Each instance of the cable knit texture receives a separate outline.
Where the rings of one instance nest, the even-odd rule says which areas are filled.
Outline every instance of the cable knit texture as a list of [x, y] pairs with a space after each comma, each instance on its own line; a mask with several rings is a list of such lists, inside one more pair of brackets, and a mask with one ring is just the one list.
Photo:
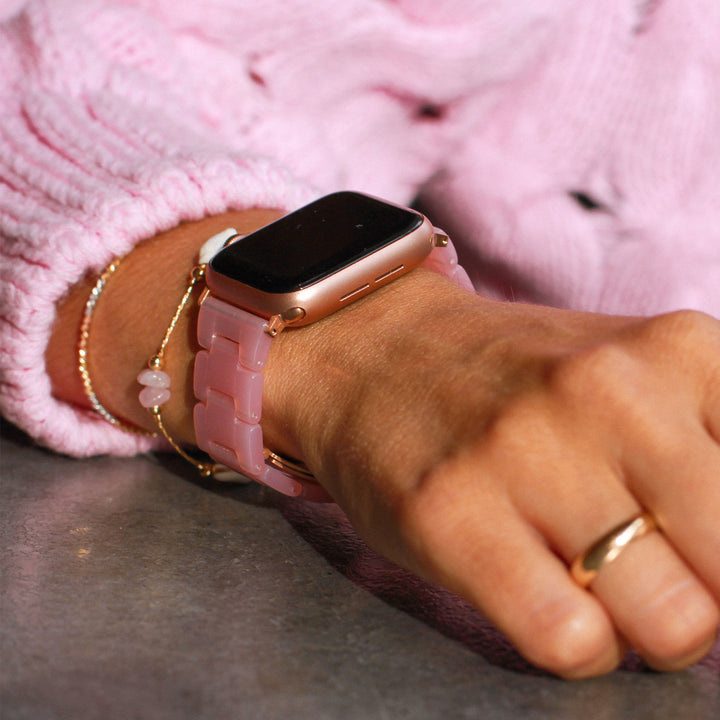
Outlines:
[[0, 0], [0, 227], [2, 262], [0, 273], [0, 396], [3, 414], [45, 444], [71, 454], [132, 453], [149, 448], [153, 441], [124, 434], [93, 415], [53, 400], [43, 360], [58, 301], [88, 271], [98, 272], [112, 257], [179, 222], [235, 208], [270, 206], [290, 209], [324, 192], [349, 187], [407, 203], [418, 195], [437, 223], [452, 231], [478, 290], [493, 297], [542, 302], [588, 310], [648, 314], [687, 306], [720, 315], [720, 4], [713, 0], [587, 0], [545, 0], [529, 3], [411, 0], [286, 0], [282, 2], [167, 0]]

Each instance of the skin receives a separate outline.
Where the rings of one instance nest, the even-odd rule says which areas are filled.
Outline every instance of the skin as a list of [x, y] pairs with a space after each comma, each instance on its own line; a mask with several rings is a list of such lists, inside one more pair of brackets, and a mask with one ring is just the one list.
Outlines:
[[[683, 312], [647, 319], [597, 315], [526, 305], [493, 302], [460, 290], [430, 271], [419, 269], [311, 327], [284, 331], [274, 340], [265, 374], [263, 429], [267, 446], [305, 461], [371, 546], [404, 567], [463, 596], [488, 615], [530, 661], [565, 678], [601, 675], [616, 667], [630, 644], [657, 670], [680, 670], [701, 658], [714, 645], [720, 614], [720, 322], [700, 313]], [[211, 234], [231, 225], [246, 233], [279, 215], [274, 210], [249, 210], [184, 224], [139, 245], [123, 262], [97, 304], [90, 341], [90, 370], [98, 397], [114, 414], [148, 429], [153, 423], [137, 402], [136, 375], [156, 349], [184, 289], [199, 246]], [[76, 366], [76, 342], [83, 306], [94, 277], [75, 286], [61, 304], [46, 360], [57, 397], [87, 407]], [[191, 384], [196, 304], [183, 314], [167, 352], [167, 369], [173, 380], [173, 395], [163, 414], [174, 437], [193, 443]], [[605, 566], [588, 589], [582, 589], [569, 577], [568, 564], [604, 533], [644, 509], [656, 516], [660, 529], [630, 544], [614, 562]], [[164, 283], [157, 283], [156, 268], [162, 266]]]

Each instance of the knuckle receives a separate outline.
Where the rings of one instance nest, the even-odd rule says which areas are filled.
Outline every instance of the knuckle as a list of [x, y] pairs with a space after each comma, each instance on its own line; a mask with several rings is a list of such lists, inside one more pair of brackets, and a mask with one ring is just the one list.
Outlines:
[[564, 399], [582, 399], [592, 396], [606, 398], [624, 394], [627, 390], [628, 380], [636, 373], [635, 364], [625, 348], [615, 343], [605, 343], [582, 351], [564, 359], [550, 373], [550, 386]]
[[645, 319], [633, 326], [631, 331], [561, 357], [549, 365], [547, 371], [547, 386], [562, 400], [571, 402], [589, 398], [627, 405], [627, 400], [634, 396], [637, 388], [647, 387], [649, 382], [657, 382], [667, 370], [668, 361], [676, 362], [682, 358], [682, 366], [691, 369], [697, 366], [698, 361], [716, 357], [720, 351], [720, 322], [705, 313], [692, 310], [681, 310]]
[[501, 451], [510, 450], [519, 443], [525, 445], [539, 430], [543, 422], [542, 414], [528, 397], [514, 399], [508, 402], [490, 418], [484, 434], [483, 444], [487, 452], [492, 455], [494, 451]]
[[475, 473], [469, 471], [466, 458], [450, 458], [434, 467], [416, 480], [412, 488], [393, 496], [391, 514], [395, 525], [399, 531], [405, 543], [427, 570], [431, 565], [444, 576], [457, 572], [460, 566], [464, 567], [463, 573], [467, 572], [469, 558], [479, 555], [487, 540], [487, 535], [478, 519], [479, 514], [487, 511], [488, 503], [492, 505], [498, 500], [486, 494], [486, 489]]
[[[446, 529], [455, 514], [451, 500], [444, 488], [440, 473], [435, 472], [416, 484], [411, 492], [401, 494], [392, 499], [392, 514], [398, 526], [407, 538], [413, 540], [422, 539], [423, 543], [432, 546], [442, 541], [439, 535], [447, 533]], [[443, 523], [438, 521], [438, 517], [444, 517]]]
[[686, 343], [693, 345], [700, 343], [705, 344], [711, 338], [720, 338], [720, 326], [717, 320], [705, 313], [693, 310], [680, 310], [652, 317], [644, 322], [644, 335], [650, 339], [662, 345], [667, 344], [675, 346], [679, 343]]

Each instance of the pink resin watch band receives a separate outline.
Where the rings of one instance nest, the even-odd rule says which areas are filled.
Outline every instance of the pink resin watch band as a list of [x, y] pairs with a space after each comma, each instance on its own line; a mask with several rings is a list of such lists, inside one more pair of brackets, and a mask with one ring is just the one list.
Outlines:
[[302, 481], [266, 463], [261, 425], [263, 380], [262, 372], [268, 355], [272, 339], [265, 331], [267, 321], [208, 294], [201, 305], [198, 322], [198, 340], [203, 349], [196, 354], [194, 377], [194, 392], [199, 401], [194, 408], [194, 422], [198, 446], [215, 460], [248, 477], [287, 495], [316, 500], [327, 499], [326, 493], [319, 485]]
[[[200, 307], [198, 322], [198, 341], [203, 349], [196, 354], [194, 377], [194, 392], [199, 402], [194, 407], [194, 425], [198, 446], [215, 460], [247, 477], [287, 495], [318, 501], [331, 500], [321, 485], [299, 479], [267, 463], [261, 426], [263, 381], [263, 371], [273, 338], [265, 332], [268, 321], [207, 293]], [[423, 264], [471, 291], [473, 286], [464, 270], [458, 263], [454, 248], [448, 240], [447, 246], [434, 249]]]

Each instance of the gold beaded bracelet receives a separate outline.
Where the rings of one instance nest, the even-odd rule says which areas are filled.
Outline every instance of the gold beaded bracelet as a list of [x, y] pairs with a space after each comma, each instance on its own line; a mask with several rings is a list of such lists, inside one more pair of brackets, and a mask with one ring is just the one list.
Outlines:
[[78, 367], [82, 381], [84, 392], [93, 409], [110, 424], [126, 432], [134, 434], [155, 437], [157, 433], [126, 423], [111, 413], [99, 400], [94, 390], [89, 371], [88, 362], [88, 346], [93, 316], [98, 300], [108, 281], [120, 265], [121, 260], [116, 258], [105, 268], [96, 282], [85, 304], [80, 330], [78, 345]]
[[202, 263], [193, 268], [187, 288], [178, 305], [162, 340], [157, 352], [148, 359], [147, 367], [141, 371], [137, 378], [138, 382], [144, 386], [139, 395], [140, 402], [149, 412], [153, 418], [160, 432], [178, 454], [194, 466], [203, 477], [210, 477], [216, 471], [216, 464], [212, 462], [202, 462], [189, 455], [169, 434], [164, 422], [162, 412], [162, 405], [168, 401], [171, 396], [170, 388], [171, 382], [170, 377], [164, 370], [166, 348], [182, 312], [189, 300], [197, 283], [205, 276], [206, 263]]
[[[188, 285], [171, 319], [157, 352], [148, 359], [147, 366], [138, 376], [138, 382], [144, 386], [139, 395], [140, 402], [150, 413], [159, 431], [178, 454], [194, 466], [203, 477], [214, 476], [222, 480], [242, 480], [240, 475], [219, 463], [201, 461], [189, 455], [170, 435], [163, 419], [162, 406], [170, 397], [170, 377], [164, 370], [166, 348], [182, 313], [189, 301], [198, 282], [203, 279], [209, 258], [230, 238], [237, 237], [237, 231], [230, 228], [209, 239], [201, 249], [199, 263], [191, 271]], [[82, 321], [78, 346], [78, 365], [85, 393], [94, 410], [111, 424], [127, 432], [157, 438], [158, 433], [128, 424], [115, 416], [101, 404], [94, 391], [88, 368], [88, 346], [93, 314], [98, 300], [108, 281], [120, 265], [121, 260], [117, 257], [102, 272], [91, 292], [86, 303]]]

